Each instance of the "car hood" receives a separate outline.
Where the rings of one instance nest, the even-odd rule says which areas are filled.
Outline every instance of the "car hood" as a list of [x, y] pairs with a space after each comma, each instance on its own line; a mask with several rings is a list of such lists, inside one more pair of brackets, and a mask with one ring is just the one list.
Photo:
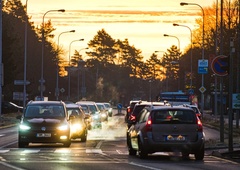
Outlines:
[[25, 122], [36, 124], [41, 123], [48, 123], [57, 124], [62, 122], [64, 121], [60, 119], [48, 118], [32, 118], [30, 119], [26, 119]]

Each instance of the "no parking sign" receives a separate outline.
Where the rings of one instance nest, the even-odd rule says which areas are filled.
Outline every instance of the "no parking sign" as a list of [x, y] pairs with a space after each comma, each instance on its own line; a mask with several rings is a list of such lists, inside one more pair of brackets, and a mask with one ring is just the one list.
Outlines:
[[220, 55], [216, 57], [212, 60], [211, 66], [212, 70], [216, 75], [220, 76], [224, 76], [228, 75], [228, 73], [220, 67], [222, 67], [223, 66], [227, 64], [221, 59], [224, 59], [228, 57], [224, 55]]

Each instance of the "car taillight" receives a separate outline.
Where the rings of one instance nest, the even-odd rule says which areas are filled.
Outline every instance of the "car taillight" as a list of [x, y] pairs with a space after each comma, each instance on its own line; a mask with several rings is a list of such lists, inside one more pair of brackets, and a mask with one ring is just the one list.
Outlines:
[[152, 120], [150, 116], [149, 116], [147, 121], [146, 122], [146, 130], [148, 131], [152, 131]]
[[131, 111], [131, 109], [129, 108], [127, 108], [127, 113], [130, 113]]
[[198, 132], [202, 132], [203, 130], [203, 126], [201, 121], [197, 116], [197, 123], [198, 127], [197, 130]]

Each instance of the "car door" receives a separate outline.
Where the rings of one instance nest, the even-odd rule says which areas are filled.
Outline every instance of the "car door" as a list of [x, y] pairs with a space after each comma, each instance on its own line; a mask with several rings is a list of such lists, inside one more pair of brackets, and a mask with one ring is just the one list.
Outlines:
[[144, 133], [143, 132], [145, 131], [145, 127], [146, 123], [147, 115], [149, 115], [149, 113], [147, 109], [143, 109], [139, 114], [139, 115], [136, 120], [136, 124], [135, 122], [130, 128], [129, 133], [132, 147], [135, 149], [138, 149], [138, 139], [142, 137]]

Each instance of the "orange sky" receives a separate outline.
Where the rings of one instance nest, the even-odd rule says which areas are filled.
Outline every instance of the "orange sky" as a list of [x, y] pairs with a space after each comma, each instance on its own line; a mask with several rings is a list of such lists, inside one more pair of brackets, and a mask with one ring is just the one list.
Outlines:
[[[211, 5], [216, 0], [192, 0], [190, 1], [174, 0], [97, 0], [28, 0], [28, 14], [33, 17], [31, 20], [37, 25], [41, 24], [43, 15], [46, 12], [50, 10], [65, 9], [66, 13], [60, 13], [50, 12], [44, 17], [45, 21], [51, 19], [53, 25], [57, 30], [53, 33], [56, 35], [54, 39], [56, 43], [61, 32], [72, 30], [76, 30], [76, 33], [70, 33], [62, 34], [59, 40], [59, 44], [63, 47], [66, 52], [67, 59], [69, 55], [69, 46], [72, 41], [77, 39], [84, 38], [84, 42], [72, 42], [70, 55], [72, 55], [74, 49], [79, 50], [86, 47], [89, 40], [92, 40], [97, 33], [98, 30], [104, 28], [109, 35], [114, 39], [124, 40], [126, 37], [129, 41], [130, 45], [134, 45], [138, 49], [142, 50], [142, 53], [145, 59], [148, 59], [153, 52], [157, 50], [161, 51], [165, 51], [173, 45], [178, 45], [178, 39], [179, 39], [181, 51], [184, 51], [185, 47], [190, 43], [190, 34], [189, 29], [182, 27], [173, 27], [172, 24], [175, 23], [185, 25], [193, 29], [199, 27], [195, 23], [195, 19], [202, 16], [198, 16], [198, 12], [201, 12], [200, 8], [194, 5], [184, 6], [179, 6], [180, 2], [196, 3], [202, 6], [202, 7]], [[163, 34], [168, 34], [177, 37], [164, 37]], [[23, 4], [25, 4], [27, 0], [22, 0]]]

